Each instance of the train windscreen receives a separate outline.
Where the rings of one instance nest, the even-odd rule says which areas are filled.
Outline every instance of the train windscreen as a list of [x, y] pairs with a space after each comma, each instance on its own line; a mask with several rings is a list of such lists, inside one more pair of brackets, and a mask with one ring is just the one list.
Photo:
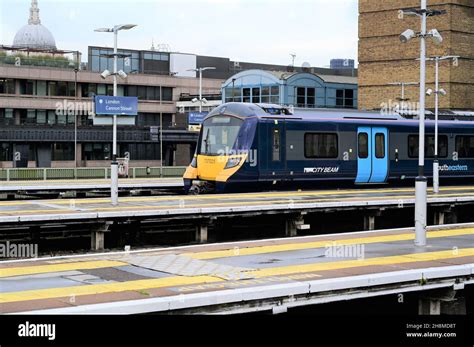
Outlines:
[[199, 153], [202, 155], [227, 155], [232, 151], [243, 122], [242, 120], [234, 117], [226, 116], [216, 116], [208, 119], [203, 123], [201, 140]]

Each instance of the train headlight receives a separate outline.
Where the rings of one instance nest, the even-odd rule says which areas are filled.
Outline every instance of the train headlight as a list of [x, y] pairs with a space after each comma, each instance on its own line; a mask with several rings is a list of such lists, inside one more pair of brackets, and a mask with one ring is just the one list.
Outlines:
[[197, 168], [197, 161], [196, 157], [193, 157], [192, 161], [190, 165], [192, 168]]
[[226, 164], [225, 169], [229, 169], [238, 166], [240, 164], [241, 158], [229, 158]]

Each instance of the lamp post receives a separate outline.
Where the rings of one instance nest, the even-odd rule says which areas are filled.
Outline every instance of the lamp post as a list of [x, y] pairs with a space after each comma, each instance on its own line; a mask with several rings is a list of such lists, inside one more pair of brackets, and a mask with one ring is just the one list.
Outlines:
[[203, 101], [202, 94], [202, 72], [208, 70], [214, 70], [217, 68], [213, 67], [201, 67], [203, 68], [192, 69], [186, 70], [189, 71], [194, 71], [199, 73], [199, 100], [198, 98], [199, 104], [199, 113], [202, 113], [202, 105]]
[[458, 56], [435, 56], [437, 57], [427, 58], [427, 60], [431, 61], [435, 61], [435, 88], [434, 92], [427, 91], [428, 96], [432, 93], [436, 94], [435, 95], [435, 150], [433, 165], [433, 189], [434, 193], [439, 194], [439, 162], [438, 157], [439, 137], [438, 133], [439, 125], [438, 127], [439, 113], [439, 95], [443, 95], [443, 96], [447, 94], [444, 89], [439, 89], [439, 62], [443, 60], [447, 60], [449, 59], [455, 61], [460, 57]]
[[[137, 26], [134, 24], [124, 24], [120, 25], [117, 25], [112, 28], [101, 28], [94, 30], [97, 32], [105, 32], [114, 34], [114, 51], [113, 56], [114, 60], [113, 69], [113, 73], [111, 73], [106, 69], [101, 75], [104, 79], [110, 75], [113, 75], [113, 96], [117, 96], [117, 74], [126, 79], [126, 74], [122, 71], [117, 72], [117, 64], [118, 50], [117, 46], [118, 38], [118, 32], [121, 30], [128, 30]], [[117, 115], [113, 115], [113, 148], [112, 152], [111, 173], [111, 202], [114, 207], [118, 204], [118, 173], [117, 150]]]
[[75, 98], [74, 117], [74, 159], [75, 163], [74, 167], [77, 168], [77, 93], [78, 95], [77, 86], [77, 77], [79, 69], [77, 67], [74, 69], [75, 77]]
[[415, 33], [412, 29], [408, 29], [400, 35], [400, 42], [405, 43], [416, 37], [420, 37], [420, 80], [419, 135], [419, 151], [418, 174], [416, 178], [415, 189], [415, 246], [426, 247], [427, 206], [427, 179], [424, 172], [425, 152], [425, 104], [426, 82], [426, 38], [431, 37], [435, 43], [440, 44], [443, 39], [437, 30], [433, 29], [427, 32], [427, 17], [445, 13], [446, 12], [427, 9], [427, 0], [421, 0], [421, 9], [411, 9], [402, 11], [403, 14], [412, 15], [418, 15], [421, 19], [421, 33]]

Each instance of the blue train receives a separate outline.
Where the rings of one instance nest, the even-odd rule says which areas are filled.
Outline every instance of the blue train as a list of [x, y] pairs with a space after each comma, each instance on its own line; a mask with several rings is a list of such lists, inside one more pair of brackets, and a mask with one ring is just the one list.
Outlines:
[[[184, 175], [185, 191], [190, 193], [250, 191], [285, 188], [293, 189], [325, 186], [332, 182], [340, 185], [344, 183], [352, 185], [381, 184], [395, 184], [414, 180], [418, 172], [418, 121], [395, 117], [381, 117], [362, 113], [332, 112], [333, 116], [322, 117], [318, 110], [293, 113], [287, 108], [273, 105], [241, 103], [228, 103], [215, 108], [203, 121], [195, 155]], [[439, 156], [440, 176], [442, 180], [474, 179], [474, 121], [439, 121]], [[428, 178], [432, 177], [432, 166], [434, 155], [434, 122], [429, 119], [426, 123], [425, 151], [426, 155], [425, 174]]]

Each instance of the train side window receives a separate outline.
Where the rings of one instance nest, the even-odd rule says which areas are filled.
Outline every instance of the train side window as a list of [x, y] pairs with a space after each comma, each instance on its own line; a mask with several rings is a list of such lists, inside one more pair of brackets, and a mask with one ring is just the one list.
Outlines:
[[275, 161], [280, 161], [280, 139], [281, 141], [280, 135], [280, 131], [277, 129], [276, 128], [273, 132], [272, 145], [272, 160]]
[[305, 158], [338, 158], [338, 139], [337, 134], [317, 133], [305, 133]]
[[458, 154], [459, 158], [474, 158], [474, 136], [456, 136], [455, 149]]
[[377, 133], [375, 136], [375, 155], [377, 159], [380, 159], [385, 158], [385, 135], [382, 133]]
[[[418, 158], [419, 152], [419, 143], [418, 139], [419, 139], [418, 135], [408, 135], [408, 156], [411, 158]], [[439, 135], [438, 140], [438, 157], [442, 158], [446, 158], [448, 154], [448, 137], [445, 135]], [[434, 135], [429, 135], [425, 137], [425, 154], [426, 158], [434, 158], [435, 148], [435, 139]]]
[[368, 134], [366, 133], [359, 133], [358, 136], [358, 157], [362, 159], [364, 159], [368, 158]]

